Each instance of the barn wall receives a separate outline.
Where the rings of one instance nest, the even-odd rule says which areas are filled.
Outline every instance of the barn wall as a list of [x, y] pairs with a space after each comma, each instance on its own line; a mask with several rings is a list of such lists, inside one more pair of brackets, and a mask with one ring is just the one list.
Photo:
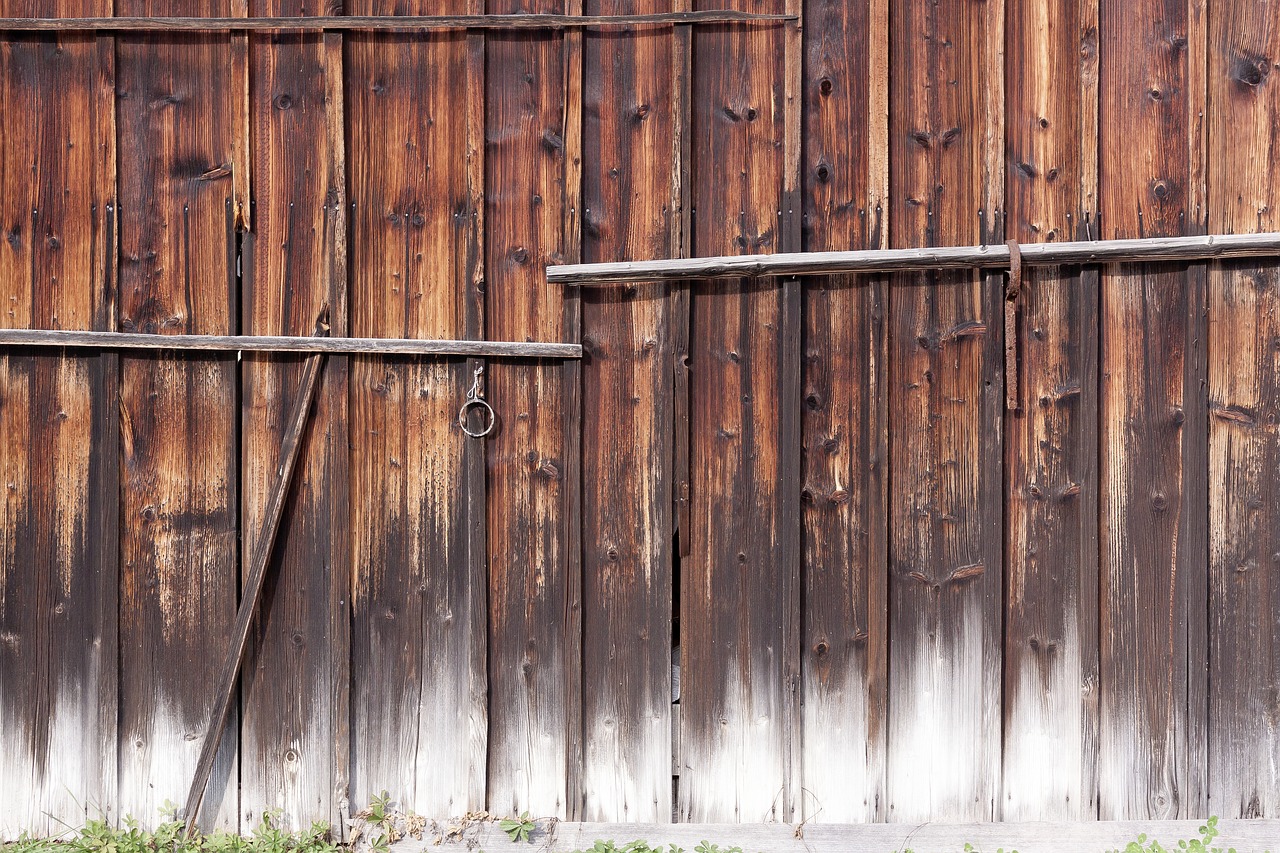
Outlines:
[[[3, 327], [304, 335], [327, 305], [335, 334], [582, 342], [582, 361], [351, 356], [327, 359], [233, 714], [206, 799], [205, 825], [249, 828], [270, 808], [290, 827], [342, 819], [381, 791], [422, 814], [521, 813], [594, 821], [961, 821], [1280, 817], [1280, 585], [1276, 584], [1280, 272], [1261, 261], [1035, 269], [1009, 309], [1001, 275], [958, 272], [558, 289], [545, 285], [546, 264], [686, 256], [1276, 230], [1270, 165], [1277, 132], [1280, 7], [1270, 0], [889, 1], [885, 0], [450, 0], [205, 0], [0, 0], [0, 15], [625, 14], [731, 8], [800, 20], [584, 29], [0, 35], [0, 323]], [[0, 462], [5, 490], [0, 562], [0, 837], [129, 813], [153, 823], [164, 801], [183, 802], [213, 702], [213, 682], [270, 489], [302, 361], [298, 357], [0, 351]], [[486, 440], [466, 438], [455, 415], [479, 367], [501, 426]], [[1005, 369], [1006, 343], [1017, 353], [1016, 389]]]

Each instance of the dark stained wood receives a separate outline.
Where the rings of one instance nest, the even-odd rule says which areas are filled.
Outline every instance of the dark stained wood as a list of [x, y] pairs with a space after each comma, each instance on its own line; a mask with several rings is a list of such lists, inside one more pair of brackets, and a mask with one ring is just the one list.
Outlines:
[[[838, 275], [804, 281], [803, 435], [804, 612], [803, 661], [803, 818], [826, 822], [856, 822], [882, 819], [884, 810], [886, 697], [886, 529], [885, 280]], [[887, 236], [882, 217], [887, 194], [887, 46], [888, 4], [882, 0], [865, 0], [850, 5], [810, 2], [805, 9], [804, 172], [805, 249], [810, 251], [882, 248]]]
[[[1191, 817], [1205, 814], [1203, 755], [1205, 641], [1207, 424], [1205, 406], [1204, 267], [1185, 272], [1169, 265], [1147, 264], [1106, 270], [1100, 300], [1101, 368], [1100, 408], [1101, 486], [1099, 815], [1102, 819]], [[1105, 238], [1202, 234], [1203, 192], [1191, 148], [1200, 145], [1196, 125], [1204, 105], [1193, 68], [1205, 58], [1192, 7], [1154, 0], [1126, 3], [1104, 0], [1100, 5], [1100, 164], [1101, 234]]]
[[[788, 776], [788, 669], [784, 625], [788, 603], [782, 574], [793, 571], [797, 528], [791, 530], [796, 494], [787, 492], [800, 453], [788, 429], [784, 389], [799, 377], [787, 375], [794, 330], [789, 292], [772, 284], [729, 280], [695, 290], [692, 300], [690, 408], [691, 554], [682, 564], [681, 618], [681, 763], [679, 817], [690, 822], [790, 820], [794, 779]], [[694, 254], [753, 254], [780, 250], [784, 184], [785, 83], [783, 29], [704, 28], [694, 32], [693, 122]], [[765, 0], [738, 5], [750, 11], [781, 12], [783, 3]]]
[[[1002, 820], [1086, 820], [1096, 818], [1095, 770], [1098, 648], [1097, 625], [1097, 274], [1074, 267], [1032, 267], [1024, 273], [1013, 337], [1021, 382], [1018, 410], [1005, 415], [1006, 578]], [[1064, 4], [1009, 4], [1006, 45], [1008, 170], [1006, 181], [1008, 237], [1022, 244], [1089, 238], [1096, 195], [1097, 0], [1079, 0]]]
[[[8, 351], [0, 352], [0, 468], [5, 486], [0, 571], [0, 755], [0, 787], [12, 794], [0, 822], [0, 837], [13, 838], [20, 830], [57, 834], [67, 825], [80, 825], [98, 807], [115, 808], [117, 538], [116, 534], [116, 386], [119, 364], [113, 355]], [[114, 317], [115, 229], [114, 51], [110, 40], [79, 36], [8, 37], [0, 42], [0, 126], [0, 214], [5, 240], [0, 245], [0, 327], [104, 328]], [[6, 0], [0, 13], [55, 15], [110, 12], [110, 3], [75, 4], [50, 0]]]
[[[150, 822], [166, 800], [180, 803], [189, 784], [212, 705], [220, 650], [226, 647], [235, 610], [237, 581], [236, 366], [232, 356], [163, 355], [121, 356], [121, 589], [120, 810]], [[120, 169], [120, 329], [127, 332], [233, 334], [237, 305], [230, 209], [232, 147], [229, 36], [131, 36], [118, 39], [118, 98]], [[204, 826], [237, 827], [236, 759], [237, 722], [231, 722], [206, 797]], [[225, 1], [195, 4], [158, 0], [118, 0], [115, 11], [126, 16], [179, 11], [229, 14]]]
[[[1209, 616], [1208, 810], [1226, 818], [1280, 815], [1280, 585], [1273, 576], [1280, 547], [1280, 496], [1275, 472], [1280, 468], [1280, 444], [1276, 428], [1280, 402], [1280, 379], [1274, 350], [1280, 335], [1277, 268], [1256, 261], [1215, 264], [1209, 270], [1208, 344], [1210, 591]], [[1280, 104], [1280, 78], [1273, 76], [1280, 53], [1280, 23], [1274, 3], [1218, 2], [1211, 16], [1209, 42], [1209, 230], [1247, 233], [1275, 228], [1278, 188], [1271, 163]]]
[[[582, 428], [583, 714], [585, 819], [664, 822], [671, 819], [671, 639], [673, 532], [671, 398], [673, 359], [668, 288], [662, 284], [584, 293], [582, 304], [582, 338], [586, 352], [582, 368]], [[589, 33], [584, 48], [582, 260], [668, 257], [671, 253], [671, 176], [673, 164], [672, 38], [667, 32], [629, 34]], [[586, 5], [587, 14], [661, 11], [671, 6], [665, 1], [594, 0]]]
[[[671, 102], [672, 106], [672, 147], [670, 241], [670, 256], [679, 259], [689, 259], [692, 242], [692, 25], [677, 25], [672, 36]], [[689, 556], [691, 545], [689, 442], [689, 347], [691, 290], [688, 283], [674, 282], [670, 292], [673, 363], [673, 454], [672, 493], [675, 515], [675, 534], [680, 558]], [[672, 0], [676, 10], [688, 10], [692, 0]]]
[[620, 13], [614, 16], [583, 16], [548, 13], [516, 13], [452, 15], [406, 15], [397, 20], [388, 19], [390, 15], [313, 16], [312, 20], [300, 22], [293, 16], [276, 17], [263, 16], [251, 21], [215, 16], [186, 17], [158, 16], [121, 16], [113, 18], [64, 18], [56, 20], [31, 16], [12, 16], [0, 19], [0, 32], [49, 31], [169, 32], [305, 30], [427, 30], [450, 29], [547, 30], [580, 30], [586, 28], [628, 28], [636, 26], [733, 23], [773, 23], [795, 19], [795, 15], [759, 15], [728, 10], [700, 11], [641, 15]]
[[319, 339], [299, 336], [247, 335], [170, 335], [85, 331], [13, 329], [0, 331], [0, 345], [23, 347], [58, 348], [137, 349], [147, 350], [264, 353], [349, 353], [419, 355], [464, 355], [524, 359], [536, 358], [576, 359], [581, 357], [582, 349], [580, 344], [406, 338], [346, 337]]
[[[991, 820], [1000, 780], [1001, 552], [1002, 278], [971, 272], [938, 272], [895, 279], [889, 313], [890, 506], [888, 820]], [[975, 5], [946, 0], [938, 4], [898, 4], [891, 9], [891, 53], [897, 73], [891, 73], [890, 156], [891, 166], [890, 239], [901, 247], [1003, 242], [1000, 214], [1003, 180], [1001, 156], [1003, 1]]]
[[[300, 831], [318, 820], [340, 828], [349, 754], [346, 730], [352, 550], [350, 542], [348, 476], [347, 357], [326, 356], [304, 440], [291, 497], [286, 507], [242, 678], [242, 754], [240, 818], [242, 829], [257, 826], [266, 810], [279, 810], [275, 825]], [[307, 336], [322, 307], [328, 306], [330, 334], [346, 334], [346, 218], [340, 34], [264, 35], [251, 36], [249, 114], [255, 210], [236, 213], [253, 230], [248, 267], [253, 277], [244, 281], [242, 333]], [[278, 475], [278, 462], [286, 421], [312, 356], [244, 354], [241, 370], [242, 561], [248, 571]], [[298, 0], [256, 0], [247, 11], [253, 15], [299, 15], [317, 11], [316, 5]]]
[[[529, 363], [493, 365], [488, 387], [502, 425], [487, 442], [490, 716], [487, 808], [496, 814], [522, 813], [564, 817], [569, 812], [570, 678], [564, 669], [573, 652], [567, 626], [577, 619], [566, 539], [567, 478], [574, 476], [563, 413], [567, 399], [561, 370]], [[563, 340], [565, 335], [563, 294], [544, 285], [542, 268], [563, 257], [566, 150], [564, 58], [561, 39], [537, 33], [490, 33], [487, 41], [485, 190], [486, 330], [489, 337], [519, 340]], [[554, 1], [490, 0], [486, 11], [497, 14], [562, 12], [562, 5]]]
[[[284, 424], [283, 440], [277, 460], [276, 479], [272, 484], [262, 510], [261, 527], [252, 541], [252, 549], [246, 561], [244, 583], [228, 647], [214, 689], [215, 702], [184, 810], [187, 835], [191, 834], [196, 827], [204, 794], [236, 693], [252, 623], [256, 615], [285, 504], [290, 494], [293, 475], [301, 448], [323, 359], [323, 354], [311, 354], [306, 360], [299, 388], [294, 395], [288, 417]], [[317, 322], [317, 335], [326, 329], [327, 319]]]
[[[472, 546], [471, 497], [463, 492], [468, 440], [457, 424], [457, 414], [473, 378], [464, 359], [353, 358], [350, 409], [354, 591], [352, 651], [352, 802], [362, 805], [383, 789], [420, 814], [459, 814], [485, 806], [485, 665], [472, 636], [485, 628], [477, 619], [477, 598], [485, 594]], [[467, 150], [469, 115], [459, 100], [468, 62], [467, 35], [455, 33], [346, 36], [349, 191], [353, 202], [350, 312], [352, 333], [460, 338], [468, 333], [474, 244]], [[353, 14], [425, 11], [440, 4], [367, 1], [345, 6]], [[491, 382], [487, 394], [503, 410]]]

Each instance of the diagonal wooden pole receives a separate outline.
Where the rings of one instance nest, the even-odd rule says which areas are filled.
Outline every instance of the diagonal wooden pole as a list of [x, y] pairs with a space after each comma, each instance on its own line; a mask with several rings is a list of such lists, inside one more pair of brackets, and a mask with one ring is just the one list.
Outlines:
[[[302, 442], [324, 356], [321, 351], [307, 357], [298, 395], [286, 426], [276, 481], [269, 497], [261, 529], [251, 556], [249, 573], [233, 627], [231, 640], [217, 686], [215, 709], [210, 721], [186, 803], [186, 833], [189, 837], [194, 829], [204, 794], [233, 699], [252, 621], [255, 615]], [[326, 304], [317, 320], [313, 337], [327, 337], [329, 308]]]

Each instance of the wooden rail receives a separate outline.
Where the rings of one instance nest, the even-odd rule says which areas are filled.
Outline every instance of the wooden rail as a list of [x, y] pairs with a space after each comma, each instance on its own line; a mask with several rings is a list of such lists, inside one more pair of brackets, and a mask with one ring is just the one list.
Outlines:
[[77, 347], [117, 349], [329, 353], [396, 355], [427, 355], [511, 358], [582, 358], [582, 348], [580, 344], [560, 343], [343, 337], [329, 338], [285, 336], [168, 335], [64, 330], [0, 329], [0, 346]]
[[[780, 253], [771, 255], [729, 256], [612, 263], [561, 265], [547, 267], [548, 284], [587, 286], [646, 281], [890, 272], [972, 268], [987, 269], [1008, 269], [1011, 263], [1008, 245], [977, 246], [876, 250]], [[1250, 234], [1021, 244], [1021, 259], [1024, 266], [1075, 265], [1109, 263], [1175, 261], [1280, 256], [1280, 232]]]
[[421, 16], [331, 16], [242, 18], [220, 17], [164, 17], [156, 16], [57, 18], [0, 18], [0, 32], [56, 31], [133, 32], [328, 30], [415, 30], [453, 29], [575, 29], [687, 24], [778, 23], [795, 20], [795, 15], [760, 14], [725, 10], [649, 14], [576, 16], [548, 14], [508, 14]]

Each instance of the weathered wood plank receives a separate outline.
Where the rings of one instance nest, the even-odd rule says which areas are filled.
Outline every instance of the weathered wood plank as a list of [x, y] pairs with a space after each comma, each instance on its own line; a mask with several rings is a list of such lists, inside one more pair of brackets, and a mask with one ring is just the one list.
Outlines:
[[[10, 350], [0, 354], [0, 464], [5, 490], [0, 556], [0, 738], [0, 787], [10, 793], [0, 824], [0, 837], [13, 837], [21, 831], [56, 835], [102, 809], [115, 815], [117, 530], [116, 519], [116, 357], [67, 353], [26, 353]], [[0, 217], [6, 239], [0, 247], [0, 327], [100, 328], [113, 321], [115, 258], [114, 50], [111, 40], [77, 36], [10, 37], [0, 42], [0, 113], [11, 118], [0, 126]], [[66, 15], [85, 11], [87, 7], [53, 0], [8, 0], [0, 6], [4, 14]], [[87, 11], [110, 13], [110, 3], [98, 0]]]
[[[1010, 254], [1007, 245], [982, 245], [767, 254], [751, 256], [721, 256], [645, 261], [558, 265], [547, 268], [547, 281], [552, 284], [588, 286], [649, 281], [668, 281], [688, 278], [701, 279], [965, 269], [1004, 270], [1010, 267]], [[1268, 258], [1280, 255], [1280, 232], [1230, 235], [1150, 236], [1143, 238], [1034, 243], [1021, 246], [1023, 266], [1167, 261], [1256, 257]]]
[[[1212, 265], [1209, 276], [1209, 518], [1210, 540], [1209, 810], [1227, 817], [1280, 816], [1280, 586], [1272, 577], [1280, 547], [1280, 505], [1275, 472], [1280, 468], [1280, 376], [1275, 359], [1275, 342], [1280, 339], [1280, 306], [1276, 268], [1253, 261]], [[1280, 50], [1280, 22], [1274, 2], [1220, 2], [1211, 17], [1209, 51], [1209, 229], [1231, 232], [1275, 228], [1279, 186], [1271, 167], [1280, 111], [1280, 83], [1272, 76]]]
[[[154, 822], [164, 801], [181, 802], [190, 780], [211, 708], [218, 663], [229, 634], [236, 603], [237, 544], [236, 369], [232, 356], [121, 356], [121, 593], [120, 810], [145, 822]], [[235, 331], [237, 299], [228, 199], [231, 193], [231, 92], [229, 36], [123, 36], [118, 43], [121, 271], [120, 327], [127, 332], [229, 334]], [[237, 723], [230, 724], [206, 800], [204, 825], [237, 828], [236, 755]], [[118, 0], [115, 11], [126, 16], [192, 10], [192, 4], [169, 0]], [[226, 0], [209, 0], [198, 11], [227, 15], [231, 10]]]
[[[1027, 271], [1017, 306], [1017, 362], [1020, 367], [1018, 409], [1006, 414], [1006, 554], [1003, 788], [998, 814], [1008, 820], [1079, 820], [1096, 818], [1094, 768], [1097, 696], [1097, 339], [1097, 277], [1074, 267], [1043, 267]], [[1085, 131], [1096, 126], [1088, 90], [1096, 84], [1097, 6], [1093, 0], [1062, 3], [1010, 4], [1006, 60], [1008, 145], [1007, 235], [1020, 243], [1054, 242], [1062, 238], [1088, 239], [1097, 176], [1090, 171], [1098, 139]]]
[[[890, 308], [889, 420], [895, 431], [890, 456], [888, 820], [990, 820], [995, 807], [1000, 759], [1001, 487], [1002, 339], [1000, 282], [975, 273], [936, 273], [895, 279]], [[891, 240], [901, 246], [925, 246], [1000, 241], [1002, 71], [1003, 3], [944, 3], [895, 6], [891, 18], [891, 51], [902, 74], [891, 74]]]
[[[1205, 806], [1202, 774], [1205, 643], [1191, 639], [1205, 627], [1207, 428], [1204, 401], [1204, 275], [1149, 264], [1107, 270], [1101, 296], [1101, 376], [1100, 407], [1101, 485], [1099, 814], [1103, 819], [1202, 816]], [[1204, 61], [1203, 44], [1195, 43], [1192, 4], [1103, 0], [1100, 6], [1100, 190], [1103, 238], [1199, 234], [1204, 211], [1192, 205], [1201, 196], [1189, 148], [1199, 144], [1195, 127], [1203, 104], [1195, 91], [1193, 65]]]
[[[424, 814], [457, 814], [484, 806], [485, 663], [472, 638], [485, 627], [476, 620], [476, 597], [484, 595], [483, 580], [470, 546], [469, 496], [463, 491], [467, 439], [457, 425], [457, 413], [472, 379], [464, 360], [358, 358], [351, 365], [352, 521], [355, 572], [352, 693], [353, 801], [363, 803], [384, 788], [406, 806]], [[467, 333], [472, 223], [467, 154], [467, 111], [459, 104], [459, 84], [466, 79], [468, 48], [465, 33], [347, 36], [348, 155], [353, 216], [351, 332], [461, 338]], [[352, 13], [420, 12], [438, 4], [365, 0], [346, 7]]]
[[[562, 372], [531, 363], [493, 366], [489, 391], [499, 410], [503, 427], [488, 443], [488, 505], [490, 730], [488, 809], [493, 812], [565, 816], [568, 810], [568, 678], [565, 669], [571, 648], [563, 628], [574, 618], [568, 587], [564, 508], [566, 478], [570, 476], [562, 412], [565, 401]], [[486, 327], [491, 338], [562, 340], [564, 323], [562, 294], [543, 285], [542, 266], [562, 256], [565, 161], [564, 69], [561, 39], [533, 33], [489, 34], [486, 73]], [[491, 0], [487, 11], [500, 14], [559, 12], [564, 6], [555, 0]]]
[[[884, 614], [887, 575], [885, 509], [886, 441], [884, 303], [884, 280], [841, 275], [806, 280], [803, 380], [804, 484], [801, 494], [804, 525], [803, 750], [803, 817], [825, 822], [859, 822], [883, 819], [884, 799], [887, 635]], [[888, 20], [887, 2], [865, 0], [850, 5], [810, 2], [805, 10], [804, 183], [805, 248], [811, 251], [882, 247], [887, 236], [882, 217], [888, 177], [874, 165], [887, 163], [887, 65], [883, 62]]]
[[[690, 409], [691, 553], [682, 566], [681, 618], [681, 761], [679, 817], [687, 821], [754, 821], [789, 818], [793, 804], [788, 793], [785, 705], [792, 699], [785, 682], [784, 597], [775, 585], [799, 554], [784, 552], [796, 539], [786, 527], [784, 503], [797, 498], [782, 486], [794, 472], [783, 430], [784, 363], [789, 330], [782, 287], [730, 281], [695, 290], [692, 299]], [[693, 33], [694, 250], [699, 253], [746, 254], [779, 249], [784, 182], [784, 33], [779, 29], [707, 28]], [[736, 5], [752, 11], [781, 12], [782, 2], [754, 0]]]
[[[348, 482], [347, 387], [348, 360], [343, 356], [326, 357], [288, 506], [285, 511], [242, 679], [242, 754], [240, 818], [242, 829], [256, 826], [267, 809], [280, 811], [274, 825], [298, 831], [318, 820], [339, 827], [349, 753], [348, 744], [334, 736], [347, 714], [351, 564]], [[308, 335], [323, 307], [328, 306], [331, 333], [346, 332], [345, 219], [347, 215], [343, 139], [330, 131], [343, 124], [341, 48], [318, 34], [251, 37], [249, 46], [251, 153], [256, 209], [239, 217], [253, 226], [253, 238], [245, 241], [252, 278], [244, 281], [242, 332], [252, 335]], [[307, 358], [246, 353], [241, 366], [242, 563], [247, 571], [278, 469], [285, 415], [293, 406]], [[317, 9], [302, 0], [253, 0], [250, 15], [304, 15]]]
[[[708, 824], [600, 823], [541, 823], [530, 840], [538, 849], [553, 853], [591, 849], [596, 839], [611, 839], [620, 844], [640, 838], [653, 845], [668, 843], [690, 851], [705, 840], [725, 849], [734, 845], [752, 853], [881, 853], [912, 849], [924, 853], [961, 853], [969, 843], [976, 850], [1016, 850], [1020, 853], [1052, 853], [1122, 849], [1143, 834], [1175, 850], [1177, 840], [1198, 838], [1199, 821], [1087, 822], [874, 824], [864, 825], [806, 824], [801, 832], [789, 824]], [[436, 844], [437, 834], [428, 831], [423, 840], [406, 840], [392, 846], [394, 853], [426, 853], [451, 850], [528, 851], [527, 842], [513, 842], [491, 822], [470, 826], [461, 836]], [[1219, 822], [1215, 847], [1257, 851], [1272, 850], [1280, 833], [1280, 820], [1224, 820]]]
[[[596, 820], [666, 822], [672, 813], [671, 733], [672, 491], [671, 377], [674, 366], [666, 285], [661, 284], [609, 291], [587, 291], [582, 298], [582, 337], [588, 355], [583, 363], [582, 468], [583, 621], [583, 709], [585, 818]], [[672, 40], [669, 32], [587, 35], [584, 48], [582, 260], [590, 261], [671, 256], [672, 86]], [[586, 14], [663, 11], [669, 0], [590, 0]]]
[[438, 30], [442, 29], [579, 30], [586, 28], [629, 28], [639, 26], [665, 25], [754, 23], [769, 24], [796, 19], [795, 15], [761, 15], [724, 10], [650, 14], [621, 14], [610, 16], [584, 16], [547, 13], [517, 13], [450, 15], [404, 15], [390, 21], [391, 12], [384, 15], [314, 16], [308, 21], [298, 21], [295, 16], [279, 17], [265, 16], [252, 21], [220, 16], [181, 17], [167, 16], [132, 16], [81, 18], [67, 16], [57, 20], [44, 17], [14, 15], [0, 18], [0, 32], [75, 31], [142, 32], [194, 32], [239, 30], [255, 32], [277, 30]]
[[462, 355], [524, 359], [537, 358], [581, 358], [581, 344], [406, 338], [361, 337], [317, 338], [297, 336], [249, 335], [168, 335], [86, 331], [12, 329], [0, 331], [0, 346], [59, 348], [137, 349], [164, 351], [211, 351], [253, 353], [363, 353], [381, 355]]

